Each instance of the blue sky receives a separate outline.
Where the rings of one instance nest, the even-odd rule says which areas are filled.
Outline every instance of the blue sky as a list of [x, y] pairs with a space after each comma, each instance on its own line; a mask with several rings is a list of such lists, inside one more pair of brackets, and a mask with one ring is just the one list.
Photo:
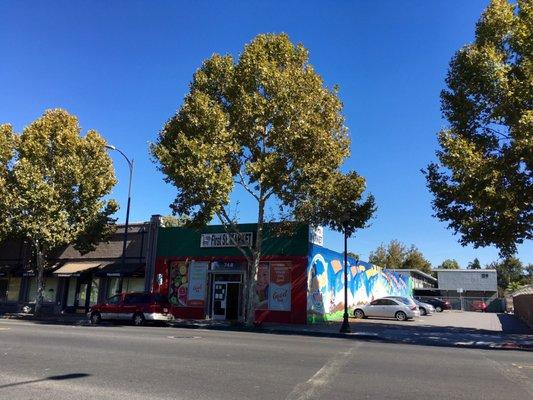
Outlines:
[[[193, 72], [213, 53], [229, 53], [237, 56], [244, 45], [261, 32], [286, 32], [294, 42], [301, 42], [309, 49], [311, 62], [329, 87], [338, 83], [352, 142], [352, 154], [344, 168], [356, 170], [367, 179], [369, 191], [375, 195], [379, 208], [370, 228], [359, 232], [349, 242], [349, 247], [364, 258], [381, 243], [395, 239], [418, 246], [435, 266], [447, 258], [455, 258], [464, 266], [476, 256], [484, 264], [497, 259], [495, 248], [476, 249], [460, 246], [445, 224], [432, 218], [431, 199], [420, 171], [434, 158], [437, 131], [446, 124], [441, 118], [439, 99], [449, 61], [455, 51], [473, 39], [475, 24], [487, 1], [340, 1], [336, 2], [290, 1], [189, 1], [83, 1], [25, 2], [4, 0], [0, 4], [0, 47], [2, 54], [0, 65], [0, 122], [11, 122], [18, 131], [49, 108], [61, 107], [78, 116], [83, 129], [96, 129], [112, 144], [122, 149], [135, 160], [131, 220], [147, 220], [151, 214], [168, 214], [175, 190], [165, 183], [148, 156], [148, 144], [181, 104]], [[112, 194], [123, 206], [118, 216], [123, 221], [127, 188], [127, 171], [125, 163], [118, 154], [113, 154], [119, 182]], [[240, 218], [248, 223], [254, 221], [256, 209], [240, 192], [232, 196], [240, 202]], [[342, 250], [341, 235], [326, 231], [325, 244], [333, 249]], [[533, 262], [533, 244], [529, 242], [518, 249], [522, 261]]]

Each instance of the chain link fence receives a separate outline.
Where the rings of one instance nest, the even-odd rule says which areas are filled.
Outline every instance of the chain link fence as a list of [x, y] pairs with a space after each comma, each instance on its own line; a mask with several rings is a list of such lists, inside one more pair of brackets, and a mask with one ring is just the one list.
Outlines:
[[[505, 311], [505, 307], [504, 300], [492, 297], [454, 297], [440, 296], [438, 298], [449, 302], [451, 307], [453, 310], [474, 311], [481, 311], [483, 303], [487, 305], [486, 312], [501, 312]], [[431, 296], [418, 296], [423, 303], [423, 298], [436, 298]]]

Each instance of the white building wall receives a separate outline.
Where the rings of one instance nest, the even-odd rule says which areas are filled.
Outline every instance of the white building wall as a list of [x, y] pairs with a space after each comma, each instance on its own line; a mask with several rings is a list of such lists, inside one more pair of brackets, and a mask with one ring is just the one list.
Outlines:
[[456, 290], [460, 288], [464, 290], [479, 291], [497, 291], [497, 276], [496, 271], [478, 270], [437, 270], [438, 278], [438, 288], [444, 290]]

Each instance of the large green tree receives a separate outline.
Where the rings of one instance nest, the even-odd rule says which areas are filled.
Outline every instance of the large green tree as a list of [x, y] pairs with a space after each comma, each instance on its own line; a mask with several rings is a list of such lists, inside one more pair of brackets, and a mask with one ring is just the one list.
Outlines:
[[[246, 45], [238, 60], [229, 55], [213, 55], [195, 72], [189, 91], [176, 115], [165, 125], [151, 151], [166, 180], [177, 188], [177, 195], [171, 206], [174, 214], [187, 218], [189, 225], [203, 226], [217, 216], [228, 231], [237, 230], [236, 217], [229, 209], [231, 194], [236, 184], [257, 203], [257, 229], [252, 247], [239, 247], [248, 260], [244, 292], [247, 325], [253, 323], [255, 304], [255, 285], [263, 235], [264, 224], [267, 219], [282, 218], [340, 227], [344, 222], [336, 218], [350, 219], [350, 227], [362, 226], [363, 216], [346, 215], [341, 201], [350, 203], [352, 212], [360, 211], [360, 215], [373, 208], [373, 198], [360, 203], [366, 180], [354, 173], [341, 174], [340, 166], [349, 153], [350, 142], [342, 114], [342, 105], [336, 89], [329, 89], [310, 64], [307, 50], [301, 45], [294, 45], [285, 34], [262, 34]], [[266, 215], [268, 203], [276, 210], [275, 215]]]
[[62, 109], [50, 110], [26, 127], [21, 134], [14, 133], [10, 125], [0, 125], [0, 239], [19, 237], [31, 244], [33, 264], [37, 272], [37, 296], [35, 312], [39, 314], [43, 298], [43, 277], [48, 254], [59, 247], [73, 242], [81, 252], [90, 250], [98, 240], [109, 232], [110, 217], [117, 209], [116, 202], [104, 199], [110, 192], [115, 183], [114, 168], [105, 148], [106, 141], [94, 130], [88, 131], [84, 137], [80, 136], [80, 128], [76, 118]]
[[442, 112], [450, 125], [438, 134], [440, 148], [437, 152], [438, 162], [430, 164], [425, 172], [429, 189], [434, 194], [433, 207], [437, 218], [448, 223], [449, 228], [459, 235], [461, 245], [472, 244], [476, 247], [493, 245], [499, 248], [502, 256], [516, 253], [516, 245], [533, 237], [533, 3], [529, 0], [521, 0], [511, 3], [505, 0], [493, 0], [483, 14], [476, 27], [475, 41], [459, 50], [452, 59], [446, 80], [447, 88], [441, 92]]

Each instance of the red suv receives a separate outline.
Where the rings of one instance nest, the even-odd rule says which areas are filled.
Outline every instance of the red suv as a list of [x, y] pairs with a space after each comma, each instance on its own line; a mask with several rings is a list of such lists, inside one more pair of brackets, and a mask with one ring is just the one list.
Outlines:
[[170, 304], [165, 296], [158, 294], [140, 292], [138, 293], [124, 293], [113, 296], [108, 299], [103, 303], [97, 304], [91, 307], [88, 314], [91, 323], [96, 324], [103, 320], [117, 320], [132, 321], [134, 325], [140, 326], [144, 324], [148, 321], [160, 321], [167, 322], [173, 320], [173, 316], [170, 312]]

